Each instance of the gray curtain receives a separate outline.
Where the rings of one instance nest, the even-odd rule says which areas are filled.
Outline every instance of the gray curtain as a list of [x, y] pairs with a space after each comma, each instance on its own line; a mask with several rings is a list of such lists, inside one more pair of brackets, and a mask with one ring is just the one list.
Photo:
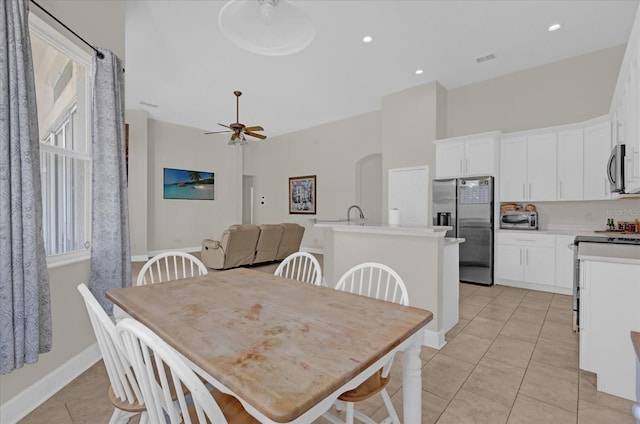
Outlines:
[[101, 59], [94, 55], [94, 79], [92, 137], [93, 175], [92, 176], [92, 232], [91, 265], [89, 288], [108, 314], [112, 313], [113, 305], [105, 296], [105, 292], [114, 288], [131, 286], [131, 266], [125, 152], [124, 119], [124, 94], [123, 71], [121, 61], [111, 51], [98, 49], [105, 57]]
[[42, 228], [42, 206], [39, 151], [39, 140], [33, 67], [28, 22], [28, 5], [26, 0], [2, 0], [0, 4], [0, 374], [6, 374], [28, 363], [37, 362], [39, 354], [50, 351], [52, 340], [51, 311], [48, 274]]

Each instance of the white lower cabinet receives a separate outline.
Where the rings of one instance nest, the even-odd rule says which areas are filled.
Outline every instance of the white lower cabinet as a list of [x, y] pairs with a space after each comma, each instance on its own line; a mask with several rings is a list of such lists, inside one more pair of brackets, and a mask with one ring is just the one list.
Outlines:
[[640, 330], [640, 265], [636, 264], [585, 260], [581, 262], [580, 309], [580, 368], [597, 374], [597, 390], [608, 393], [631, 400], [635, 400], [635, 354], [630, 338], [630, 330]]
[[575, 239], [575, 235], [556, 235], [556, 255], [555, 286], [560, 289], [573, 290], [574, 274], [574, 256], [573, 243]]
[[531, 233], [523, 231], [508, 233], [503, 231], [498, 233], [496, 239], [496, 258], [495, 275], [497, 283], [502, 284], [549, 291], [555, 291], [555, 268], [556, 256], [555, 235]]

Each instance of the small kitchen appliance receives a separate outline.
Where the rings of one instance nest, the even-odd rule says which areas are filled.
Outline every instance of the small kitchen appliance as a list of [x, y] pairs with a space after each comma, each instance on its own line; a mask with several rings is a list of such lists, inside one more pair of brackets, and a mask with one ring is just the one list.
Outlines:
[[530, 230], [538, 230], [538, 218], [537, 211], [516, 210], [500, 211], [500, 228], [503, 229]]

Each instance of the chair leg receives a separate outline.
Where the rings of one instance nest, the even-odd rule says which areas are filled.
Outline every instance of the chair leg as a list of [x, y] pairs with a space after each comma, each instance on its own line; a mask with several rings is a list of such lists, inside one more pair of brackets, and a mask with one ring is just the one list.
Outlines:
[[149, 416], [147, 412], [145, 411], [143, 412], [142, 412], [140, 417], [139, 424], [148, 424], [149, 422]]
[[400, 421], [386, 389], [382, 389], [381, 392], [380, 392], [384, 402], [389, 414], [389, 416], [394, 424], [400, 424]]
[[[109, 421], [109, 424], [124, 424], [128, 423], [129, 419], [138, 414], [121, 410], [117, 408], [114, 408], [114, 411]], [[142, 417], [140, 423], [143, 424], [142, 421]]]
[[346, 402], [347, 410], [346, 408], [346, 413], [345, 424], [354, 424], [354, 403], [352, 402]]
[[344, 421], [340, 420], [340, 419], [329, 412], [326, 412], [322, 414], [322, 417], [334, 424], [345, 424]]

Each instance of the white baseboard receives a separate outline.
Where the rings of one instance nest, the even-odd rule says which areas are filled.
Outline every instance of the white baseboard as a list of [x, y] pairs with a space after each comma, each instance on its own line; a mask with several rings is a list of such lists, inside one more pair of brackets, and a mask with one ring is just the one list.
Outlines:
[[199, 246], [196, 247], [177, 248], [154, 251], [152, 251], [148, 252], [148, 257], [150, 258], [159, 254], [164, 253], [170, 251], [179, 251], [188, 253], [199, 252], [200, 252], [202, 248], [203, 247]]
[[310, 253], [320, 254], [324, 254], [324, 250], [323, 248], [319, 248], [307, 247], [301, 246], [300, 249], [300, 251]]
[[103, 357], [96, 342], [84, 350], [11, 399], [4, 403], [0, 408], [0, 422], [4, 424], [14, 424], [34, 410], [97, 362]]
[[567, 295], [573, 295], [573, 288], [567, 288], [552, 286], [541, 284], [531, 283], [495, 278], [494, 283], [498, 285], [521, 288], [525, 289], [555, 293]]
[[445, 333], [444, 329], [437, 331], [430, 330], [428, 329], [424, 329], [424, 336], [423, 345], [433, 348], [438, 349], [438, 350], [444, 347], [447, 343], [445, 339]]

